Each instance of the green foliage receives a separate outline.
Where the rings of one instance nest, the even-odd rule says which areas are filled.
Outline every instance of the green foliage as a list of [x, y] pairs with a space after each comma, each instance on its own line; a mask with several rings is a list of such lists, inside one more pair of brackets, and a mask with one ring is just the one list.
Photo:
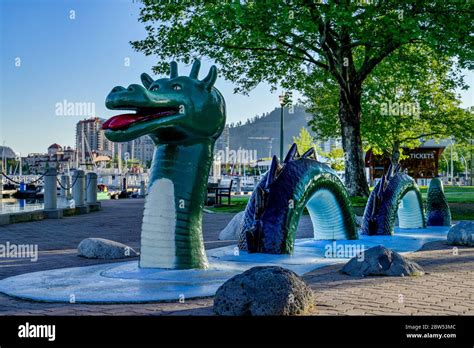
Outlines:
[[[407, 47], [411, 63], [406, 62], [407, 69], [400, 75], [404, 79], [409, 79], [410, 67], [430, 57], [431, 52], [436, 52], [437, 57], [449, 58], [459, 68], [472, 68], [474, 43], [472, 14], [474, 1], [425, 0], [349, 1], [276, 0], [270, 1], [166, 1], [144, 0], [139, 19], [144, 24], [148, 37], [131, 43], [135, 50], [157, 57], [158, 62], [153, 71], [162, 73], [168, 70], [167, 60], [173, 58], [188, 64], [194, 57], [207, 56], [220, 65], [220, 71], [225, 78], [236, 83], [235, 92], [247, 93], [261, 82], [267, 82], [275, 89], [297, 90], [318, 106], [313, 109], [318, 119], [320, 114], [325, 116], [310, 125], [323, 137], [338, 133], [347, 138], [346, 159], [346, 184], [352, 194], [368, 194], [363, 178], [362, 145], [360, 141], [360, 131], [370, 133], [361, 127], [361, 109], [368, 110], [361, 103], [361, 97], [369, 95], [365, 90], [370, 84], [367, 79], [381, 63], [397, 54], [403, 54], [402, 47]], [[398, 78], [399, 71], [392, 69], [390, 73], [379, 71], [379, 78], [389, 77]], [[459, 112], [452, 101], [450, 109], [442, 114]], [[390, 146], [377, 140], [371, 141], [386, 150]], [[434, 103], [421, 96], [419, 102], [428, 106]], [[403, 95], [413, 98], [408, 87]], [[439, 101], [434, 105], [447, 105], [450, 103]], [[427, 47], [418, 53], [414, 47]], [[438, 117], [431, 112], [429, 118]], [[440, 91], [448, 89], [443, 86]]]
[[454, 175], [457, 175], [459, 173], [464, 173], [467, 171], [470, 175], [471, 166], [474, 166], [474, 163], [471, 163], [471, 151], [474, 159], [474, 146], [467, 142], [458, 142], [447, 146], [443, 152], [440, 159], [439, 164], [440, 171], [447, 172], [449, 167], [449, 174], [451, 171], [451, 147], [453, 151], [453, 159]]
[[[414, 45], [400, 48], [377, 66], [365, 82], [361, 102], [362, 109], [361, 130], [366, 149], [372, 148], [376, 154], [384, 154], [389, 157], [403, 159], [402, 147], [413, 148], [419, 146], [422, 141], [430, 139], [437, 140], [453, 136], [464, 141], [471, 135], [465, 129], [474, 129], [474, 120], [472, 114], [461, 108], [455, 93], [455, 88], [466, 88], [460, 72], [449, 57], [443, 56], [425, 46]], [[337, 86], [334, 82], [327, 81], [322, 93], [310, 97], [306, 104], [315, 116], [311, 122], [312, 128], [324, 137], [340, 136], [340, 129], [337, 114], [339, 105], [335, 93]]]
[[188, 64], [195, 56], [208, 56], [218, 63], [225, 78], [238, 84], [238, 91], [247, 92], [264, 80], [276, 87], [279, 83], [285, 88], [304, 89], [330, 77], [342, 85], [345, 79], [344, 72], [353, 68], [359, 74], [358, 78], [362, 81], [378, 63], [400, 46], [417, 42], [422, 42], [450, 56], [457, 56], [461, 65], [466, 68], [472, 65], [472, 23], [469, 14], [474, 5], [468, 1], [425, 0], [413, 2], [409, 1], [331, 1], [323, 2], [303, 0], [287, 1], [195, 1], [164, 1], [144, 0], [139, 20], [144, 23], [147, 34], [147, 38], [131, 43], [135, 49], [149, 55], [156, 55], [159, 60], [154, 71], [163, 73], [167, 71], [169, 58], [176, 58]]
[[22, 163], [22, 173], [27, 174], [31, 174], [30, 171], [30, 165], [29, 167], [28, 163]]
[[384, 153], [397, 161], [397, 153], [401, 146], [412, 148], [419, 146], [421, 142], [430, 138], [437, 140], [448, 137], [454, 136], [459, 139], [466, 139], [469, 135], [465, 131], [474, 127], [474, 120], [468, 112], [460, 108], [460, 101], [456, 98], [455, 89], [466, 87], [459, 72], [451, 59], [425, 46], [415, 45], [401, 48], [377, 67], [367, 80], [363, 102], [362, 125], [362, 134], [368, 145], [380, 152]]
[[[316, 146], [313, 137], [305, 127], [302, 127], [298, 136], [296, 137], [293, 136], [293, 143], [297, 144], [298, 152], [301, 154], [305, 152], [311, 148], [314, 148], [316, 151]], [[291, 146], [290, 144], [289, 149]]]
[[337, 171], [341, 171], [344, 170], [344, 154], [343, 150], [339, 148], [335, 148], [328, 153], [324, 153], [323, 156], [327, 157], [328, 159], [329, 164], [331, 168]]

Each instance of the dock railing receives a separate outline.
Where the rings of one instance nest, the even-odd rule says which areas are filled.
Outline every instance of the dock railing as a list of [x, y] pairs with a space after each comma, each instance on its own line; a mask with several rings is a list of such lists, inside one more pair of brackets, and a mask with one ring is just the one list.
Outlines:
[[97, 174], [92, 172], [85, 175], [84, 170], [75, 170], [71, 180], [70, 175], [63, 174], [58, 178], [57, 168], [48, 168], [43, 174], [31, 176], [10, 176], [3, 172], [0, 173], [0, 197], [3, 197], [3, 187], [5, 182], [9, 182], [18, 185], [41, 183], [43, 185], [44, 193], [43, 197], [44, 201], [43, 209], [45, 217], [50, 218], [61, 218], [63, 215], [63, 209], [58, 208], [58, 204], [57, 191], [59, 186], [61, 190], [61, 196], [68, 201], [71, 197], [71, 190], [74, 203], [75, 213], [81, 214], [101, 209], [97, 199]]

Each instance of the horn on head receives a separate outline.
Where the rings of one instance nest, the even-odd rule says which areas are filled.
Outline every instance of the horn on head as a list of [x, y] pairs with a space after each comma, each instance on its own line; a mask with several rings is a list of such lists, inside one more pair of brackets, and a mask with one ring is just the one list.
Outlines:
[[170, 78], [174, 78], [178, 77], [178, 66], [176, 61], [172, 61], [171, 63], [170, 61]]
[[153, 78], [151, 78], [148, 74], [144, 73], [142, 73], [140, 77], [142, 82], [142, 83], [147, 90], [154, 81]]
[[380, 199], [382, 196], [382, 194], [384, 190], [384, 188], [386, 177], [385, 175], [382, 175], [380, 183], [380, 186], [377, 193], [377, 195]]
[[279, 162], [276, 156], [273, 156], [270, 168], [268, 174], [265, 184], [265, 190], [268, 191], [270, 185], [275, 179], [276, 178], [279, 165]]
[[193, 64], [189, 77], [195, 79], [199, 78], [198, 77], [199, 72], [200, 68], [201, 65], [200, 60], [196, 59]]
[[287, 163], [291, 161], [295, 156], [298, 152], [297, 146], [294, 142], [287, 154], [284, 160], [284, 163]]
[[390, 179], [392, 175], [392, 164], [391, 162], [387, 171], [386, 176], [387, 181], [390, 180]]
[[315, 151], [314, 148], [315, 147], [312, 147], [309, 149], [301, 155], [301, 158], [315, 158], [313, 159], [317, 160], [317, 156]]
[[206, 87], [209, 91], [212, 88], [217, 78], [217, 69], [213, 64], [210, 69], [208, 75], [202, 80], [201, 81]]

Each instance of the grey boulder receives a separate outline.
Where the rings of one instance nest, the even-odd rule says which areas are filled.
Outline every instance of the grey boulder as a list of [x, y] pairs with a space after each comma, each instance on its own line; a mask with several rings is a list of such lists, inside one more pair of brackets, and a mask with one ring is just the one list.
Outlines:
[[220, 233], [218, 239], [221, 240], [238, 240], [244, 218], [244, 215], [245, 211], [241, 211], [234, 216], [228, 224]]
[[123, 258], [134, 257], [138, 255], [136, 251], [130, 247], [124, 244], [110, 240], [101, 238], [88, 238], [81, 241], [78, 247], [78, 255], [88, 258], [101, 259], [119, 259]]
[[424, 271], [422, 267], [416, 263], [406, 258], [393, 250], [380, 246], [376, 246], [364, 251], [363, 255], [358, 255], [345, 264], [342, 270], [343, 273], [353, 276], [357, 276], [361, 277], [373, 275], [378, 276], [416, 276], [423, 275]]
[[447, 237], [447, 241], [449, 245], [472, 246], [474, 246], [474, 235], [473, 237], [474, 229], [474, 221], [460, 221], [455, 225], [451, 227], [448, 233]]
[[312, 291], [306, 283], [296, 274], [290, 270], [275, 266], [259, 266], [250, 269], [233, 277], [220, 286], [216, 293], [214, 300], [214, 310], [216, 314], [228, 316], [242, 316], [246, 315], [257, 316], [267, 316], [300, 315], [310, 312], [314, 304], [314, 296]]

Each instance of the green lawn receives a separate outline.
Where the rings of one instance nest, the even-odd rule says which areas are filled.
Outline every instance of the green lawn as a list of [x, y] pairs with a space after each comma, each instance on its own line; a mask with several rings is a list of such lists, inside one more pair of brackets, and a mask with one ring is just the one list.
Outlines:
[[215, 212], [222, 213], [236, 213], [244, 210], [250, 197], [251, 196], [240, 196], [236, 197], [232, 196], [231, 199], [231, 206], [222, 206], [218, 207], [206, 206], [205, 209]]
[[[446, 197], [449, 203], [474, 203], [474, 186], [445, 186], [444, 189]], [[420, 190], [424, 199], [426, 200], [427, 190], [427, 186], [421, 186]]]
[[[444, 188], [446, 197], [450, 206], [453, 220], [474, 220], [474, 186], [445, 186]], [[236, 213], [245, 209], [250, 196], [240, 196], [238, 197], [232, 197], [231, 202], [232, 206], [212, 207], [206, 207], [206, 209], [217, 213]], [[359, 197], [351, 197], [351, 202], [356, 211], [357, 214], [362, 214], [367, 200], [367, 198]], [[420, 189], [425, 204], [426, 203], [427, 189], [426, 185], [419, 188]]]

